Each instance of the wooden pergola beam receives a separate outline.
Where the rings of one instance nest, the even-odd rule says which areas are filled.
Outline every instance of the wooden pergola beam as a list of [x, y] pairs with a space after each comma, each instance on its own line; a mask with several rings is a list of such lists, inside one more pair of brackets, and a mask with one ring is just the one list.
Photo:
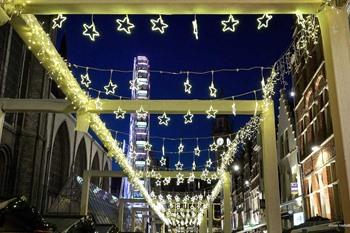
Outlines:
[[316, 13], [322, 3], [322, 0], [33, 0], [29, 1], [21, 0], [15, 0], [15, 4], [22, 4], [26, 2], [22, 12], [26, 14], [56, 14], [60, 13], [65, 14], [137, 14], [213, 14], [261, 14], [265, 13], [284, 14], [294, 14], [298, 12], [303, 13]]

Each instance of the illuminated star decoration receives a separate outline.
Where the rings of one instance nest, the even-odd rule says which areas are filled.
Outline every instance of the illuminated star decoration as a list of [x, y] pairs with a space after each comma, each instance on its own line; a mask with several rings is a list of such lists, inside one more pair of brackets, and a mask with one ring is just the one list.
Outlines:
[[207, 117], [208, 119], [213, 118], [217, 117], [216, 116], [216, 112], [217, 114], [218, 110], [214, 109], [213, 106], [209, 106], [211, 107], [206, 111], [207, 115]]
[[111, 94], [115, 94], [115, 90], [117, 87], [118, 86], [111, 81], [113, 80], [110, 80], [108, 84], [109, 85], [104, 86], [105, 92], [107, 95]]
[[165, 112], [160, 116], [158, 116], [159, 124], [159, 125], [163, 125], [168, 126], [168, 122], [170, 121], [170, 117], [167, 117], [167, 114]]
[[156, 186], [161, 186], [161, 180], [157, 179], [159, 180], [155, 180], [157, 181], [155, 182]]
[[175, 164], [176, 170], [183, 170], [183, 164], [179, 161]]
[[119, 31], [123, 31], [128, 34], [131, 34], [131, 29], [132, 29], [136, 26], [130, 22], [128, 15], [127, 15], [121, 20], [122, 19], [117, 19], [116, 22], [118, 25], [117, 30]]
[[239, 23], [239, 20], [237, 20], [232, 16], [234, 15], [230, 15], [228, 19], [229, 20], [222, 20], [221, 23], [223, 26], [222, 31], [224, 32], [229, 31], [234, 32], [236, 31], [236, 27]]
[[192, 86], [190, 83], [188, 75], [187, 78], [185, 82], [184, 83], [185, 93], [190, 94], [191, 94], [191, 90]]
[[184, 149], [184, 145], [181, 143], [183, 142], [181, 142], [178, 147], [178, 153], [182, 153]]
[[89, 74], [87, 73], [84, 75], [80, 75], [81, 79], [81, 84], [87, 87], [88, 89], [89, 85], [90, 87], [91, 81], [89, 77]]
[[192, 112], [189, 110], [188, 110], [186, 115], [184, 115], [184, 121], [185, 119], [184, 123], [187, 124], [192, 123], [192, 119], [194, 115], [190, 113]]
[[216, 97], [217, 93], [217, 90], [214, 85], [213, 81], [212, 80], [210, 87], [209, 85], [210, 96], [212, 97]]
[[96, 30], [96, 26], [95, 26], [94, 22], [90, 22], [92, 23], [90, 25], [86, 24], [83, 24], [84, 32], [83, 30], [83, 35], [89, 37], [91, 41], [95, 41], [95, 38], [100, 36], [99, 32]]
[[213, 175], [212, 173], [211, 179], [215, 180], [219, 178], [218, 177], [216, 173], [214, 173]]
[[160, 16], [156, 19], [151, 19], [150, 21], [152, 24], [152, 31], [158, 31], [162, 34], [164, 33], [166, 28], [168, 28], [168, 26], [165, 22], [164, 24], [164, 20], [163, 20], [161, 15], [158, 15]]
[[209, 158], [210, 159], [206, 161], [206, 167], [209, 168], [210, 168], [213, 163], [211, 159]]
[[194, 172], [191, 172], [189, 177], [188, 178], [187, 182], [189, 183], [194, 182], [195, 178]]
[[201, 151], [198, 145], [197, 145], [195, 149], [194, 148], [194, 153], [196, 156], [200, 156], [200, 153]]
[[125, 115], [126, 111], [123, 111], [119, 105], [117, 111], [114, 111], [115, 117], [117, 119], [124, 119], [125, 117]]
[[235, 117], [236, 115], [236, 106], [234, 102], [232, 105], [232, 113]]
[[53, 24], [52, 29], [58, 28], [62, 28], [63, 22], [66, 21], [67, 17], [63, 16], [62, 14], [58, 14], [56, 18], [53, 19]]
[[193, 33], [195, 36], [196, 40], [200, 39], [199, 38], [198, 33], [198, 25], [196, 17], [196, 15], [194, 19], [192, 22], [193, 29]]
[[196, 165], [195, 161], [193, 161], [192, 166], [192, 170], [196, 170]]
[[166, 159], [163, 155], [160, 160], [160, 162], [161, 166], [165, 166], [166, 164]]
[[[166, 177], [165, 179], [164, 177], [163, 183], [165, 186], [169, 185], [171, 181], [171, 177]], [[171, 200], [171, 195], [170, 198]], [[167, 196], [167, 198], [168, 198], [168, 197]]]
[[137, 117], [138, 119], [142, 118], [143, 119], [147, 117], [148, 113], [148, 112], [143, 109], [143, 106], [141, 106], [139, 110], [136, 111]]
[[[145, 161], [147, 165], [150, 165], [151, 163], [151, 158], [150, 160], [149, 155], [146, 159], [146, 161]], [[155, 170], [151, 171], [154, 172], [154, 171]]]
[[260, 30], [262, 28], [267, 28], [270, 20], [272, 19], [272, 15], [266, 14], [264, 14], [264, 15], [260, 17], [257, 19], [258, 23], [258, 30]]
[[201, 177], [202, 180], [206, 180], [209, 174], [209, 172], [206, 167], [202, 172]]
[[132, 79], [134, 80], [130, 80], [129, 82], [130, 88], [129, 86], [130, 90], [139, 90], [139, 84], [138, 84], [136, 79]]
[[214, 140], [213, 143], [209, 145], [210, 149], [210, 151], [217, 151], [218, 147], [218, 146], [215, 142]]
[[176, 176], [177, 180], [176, 184], [177, 182], [177, 186], [178, 185], [182, 184], [184, 181], [184, 175], [183, 174], [179, 172]]
[[152, 145], [148, 142], [146, 142], [144, 146], [144, 150], [149, 152], [150, 150], [151, 152]]
[[101, 110], [102, 109], [102, 105], [103, 105], [99, 97], [100, 96], [98, 96], [95, 101], [95, 105], [96, 109]]

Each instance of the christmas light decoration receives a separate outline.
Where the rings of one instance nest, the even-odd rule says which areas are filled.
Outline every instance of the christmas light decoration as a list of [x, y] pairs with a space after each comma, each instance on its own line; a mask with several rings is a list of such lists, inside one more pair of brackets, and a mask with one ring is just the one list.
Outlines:
[[196, 20], [196, 16], [195, 14], [194, 19], [192, 22], [193, 29], [193, 33], [197, 41], [199, 38], [198, 27], [197, 18]]
[[159, 125], [163, 125], [168, 126], [168, 122], [170, 121], [170, 117], [167, 117], [167, 114], [165, 112], [160, 116], [158, 116], [159, 124]]
[[236, 31], [236, 27], [239, 23], [239, 20], [237, 20], [232, 16], [234, 15], [229, 15], [229, 18], [226, 20], [222, 20], [221, 23], [223, 27], [222, 30], [224, 32], [229, 31], [234, 32]]
[[184, 182], [184, 175], [183, 174], [179, 172], [176, 176], [177, 181], [176, 182], [177, 186], [178, 186]]
[[[149, 156], [147, 156], [146, 161], [145, 159], [146, 165], [150, 166], [151, 164], [151, 160]], [[154, 172], [154, 171], [153, 170], [153, 172]]]
[[147, 118], [148, 112], [143, 109], [143, 106], [141, 106], [139, 110], [136, 111], [137, 117], [139, 119], [143, 119]]
[[89, 87], [91, 83], [91, 81], [89, 77], [88, 71], [86, 71], [86, 74], [82, 75], [80, 75], [81, 79], [81, 84], [88, 88], [89, 88]]
[[169, 185], [171, 181], [171, 177], [167, 177], [163, 179], [163, 185], [167, 186], [168, 185]]
[[202, 171], [201, 175], [201, 179], [203, 180], [206, 180], [208, 178], [209, 172], [207, 168], [206, 168]]
[[257, 19], [258, 23], [258, 27], [257, 27], [259, 31], [262, 28], [267, 28], [269, 24], [269, 22], [272, 18], [272, 15], [266, 14], [263, 15]]
[[236, 106], [235, 102], [233, 102], [232, 107], [232, 113], [235, 117], [236, 115]]
[[211, 159], [209, 158], [210, 159], [206, 161], [206, 167], [209, 168], [211, 167], [213, 163]]
[[187, 72], [187, 77], [185, 82], [184, 83], [185, 93], [190, 94], [191, 94], [191, 90], [192, 86], [190, 83], [189, 78], [189, 72]]
[[156, 180], [155, 184], [157, 185], [155, 186], [161, 186], [162, 183], [161, 180], [157, 179], [159, 180]]
[[63, 16], [62, 14], [58, 14], [57, 17], [56, 16], [53, 20], [53, 24], [52, 29], [58, 28], [62, 28], [64, 22], [66, 21], [67, 17]]
[[164, 24], [164, 20], [163, 20], [161, 15], [158, 15], [160, 16], [156, 19], [151, 19], [150, 21], [152, 24], [152, 31], [158, 31], [162, 34], [164, 33], [166, 28], [168, 28], [168, 26], [165, 22]]
[[182, 153], [184, 149], [184, 145], [182, 143], [182, 139], [178, 147], [178, 153]]
[[194, 150], [194, 154], [197, 156], [200, 156], [201, 149], [200, 151], [199, 145], [197, 145]]
[[96, 27], [93, 20], [93, 14], [91, 17], [91, 24], [89, 25], [85, 23], [83, 25], [83, 35], [88, 37], [91, 41], [95, 41], [95, 38], [100, 36], [99, 32], [96, 29]]
[[210, 149], [210, 151], [217, 151], [218, 147], [218, 146], [213, 139], [213, 143], [209, 145]]
[[176, 170], [183, 170], [183, 164], [179, 161], [175, 164]]
[[213, 118], [217, 117], [216, 116], [216, 112], [217, 114], [218, 110], [214, 109], [212, 105], [211, 105], [209, 109], [206, 111], [207, 115], [207, 117], [208, 119]]
[[119, 31], [124, 32], [128, 34], [131, 34], [131, 29], [132, 29], [136, 26], [130, 22], [128, 15], [127, 15], [122, 19], [117, 19], [116, 22], [118, 24], [117, 29]]
[[184, 123], [187, 124], [192, 123], [192, 119], [194, 115], [190, 113], [192, 112], [189, 110], [188, 110], [186, 114], [185, 116], [184, 114]]
[[96, 109], [101, 110], [102, 109], [102, 105], [103, 105], [100, 99], [100, 98], [98, 93], [98, 96], [95, 100], [95, 105]]
[[189, 177], [188, 178], [187, 182], [189, 183], [194, 182], [195, 178], [194, 172], [191, 172]]
[[132, 79], [134, 80], [130, 80], [129, 83], [129, 89], [135, 91], [135, 90], [139, 90], [140, 86], [138, 82], [137, 83], [137, 79]]
[[115, 94], [115, 90], [117, 87], [117, 85], [112, 82], [112, 78], [113, 72], [111, 69], [109, 82], [105, 87], [104, 85], [105, 93], [108, 95], [113, 94], [113, 95]]
[[166, 164], [166, 159], [163, 155], [160, 160], [160, 162], [161, 166], [165, 166]]
[[196, 170], [196, 164], [194, 160], [192, 163], [192, 169], [193, 171]]
[[210, 87], [209, 85], [210, 96], [212, 97], [216, 97], [217, 90], [214, 85], [213, 81], [212, 80]]
[[144, 146], [144, 150], [148, 152], [151, 151], [152, 145], [148, 142], [146, 142]]
[[124, 119], [125, 117], [125, 115], [126, 111], [123, 111], [119, 105], [117, 111], [114, 111], [115, 117], [117, 119]]

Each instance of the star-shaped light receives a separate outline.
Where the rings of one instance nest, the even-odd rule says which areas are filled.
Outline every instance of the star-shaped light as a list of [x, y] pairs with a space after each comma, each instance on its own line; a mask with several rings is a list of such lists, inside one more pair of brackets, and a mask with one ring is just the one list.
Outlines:
[[[156, 177], [156, 173], [154, 169], [152, 169], [150, 175], [152, 178]], [[148, 156], [149, 162], [150, 160]]]
[[217, 117], [216, 116], [216, 112], [217, 114], [218, 110], [214, 109], [213, 106], [209, 106], [211, 107], [206, 111], [207, 115], [207, 117], [208, 119], [213, 118]]
[[149, 142], [148, 142], [146, 142], [144, 146], [144, 150], [149, 152], [150, 150], [151, 152], [152, 146]]
[[111, 94], [115, 94], [115, 90], [117, 87], [118, 86], [111, 81], [113, 80], [109, 80], [109, 81], [108, 85], [104, 86], [105, 92], [107, 95]]
[[206, 180], [208, 178], [209, 172], [206, 167], [202, 172], [201, 177], [202, 180]]
[[217, 95], [217, 89], [215, 87], [213, 82], [212, 81], [210, 87], [209, 85], [210, 96], [212, 97], [216, 97]]
[[115, 117], [117, 119], [124, 119], [125, 117], [125, 115], [126, 111], [123, 111], [119, 105], [117, 111], [114, 111]]
[[136, 79], [132, 79], [134, 80], [130, 80], [129, 83], [130, 86], [129, 87], [130, 90], [139, 90], [139, 85]]
[[183, 170], [183, 164], [179, 161], [175, 164], [176, 170]]
[[141, 106], [139, 110], [136, 111], [137, 117], [138, 119], [142, 118], [143, 119], [147, 118], [148, 112], [143, 109], [143, 106]]
[[188, 110], [186, 115], [184, 115], [184, 123], [187, 124], [192, 123], [192, 119], [194, 115], [190, 113], [192, 112], [189, 110]]
[[182, 143], [181, 141], [178, 147], [178, 153], [182, 153], [184, 150], [184, 145]]
[[215, 142], [214, 140], [213, 143], [209, 145], [210, 149], [210, 151], [217, 151], [218, 147], [218, 146]]
[[[167, 194], [166, 197], [168, 201], [171, 201], [172, 199], [172, 195], [171, 194]], [[170, 178], [169, 176], [168, 178]]]
[[212, 180], [209, 176], [206, 181], [208, 183], [206, 184], [211, 184], [212, 182]]
[[148, 166], [151, 165], [151, 160], [149, 156], [148, 156], [145, 161]]
[[180, 202], [181, 198], [180, 200], [180, 197], [176, 194], [174, 198], [176, 202]]
[[128, 34], [131, 34], [131, 29], [132, 29], [136, 26], [130, 22], [128, 15], [127, 15], [122, 19], [117, 19], [116, 22], [118, 25], [117, 30], [119, 31], [123, 31]]
[[93, 22], [89, 25], [87, 24], [83, 24], [84, 32], [83, 30], [83, 35], [89, 37], [89, 38], [91, 41], [95, 41], [95, 38], [100, 36], [99, 32], [96, 29], [96, 27], [94, 23]]
[[80, 75], [81, 79], [81, 84], [88, 88], [90, 86], [91, 82], [90, 77], [89, 79], [89, 74], [87, 73], [83, 75]]
[[183, 174], [179, 172], [176, 176], [177, 180], [176, 184], [177, 182], [177, 186], [178, 185], [182, 184], [184, 181], [184, 175]]
[[166, 165], [166, 161], [167, 161], [165, 157], [163, 155], [160, 160], [160, 162], [161, 166], [165, 166]]
[[184, 83], [185, 93], [191, 94], [191, 90], [192, 86], [190, 83], [188, 76], [186, 80]]
[[163, 125], [168, 126], [168, 122], [170, 121], [170, 117], [167, 117], [167, 114], [165, 112], [160, 116], [158, 116], [159, 124], [159, 125]]
[[195, 161], [193, 161], [192, 166], [192, 170], [196, 170], [196, 165]]
[[214, 173], [213, 175], [212, 173], [211, 179], [215, 180], [219, 178], [218, 177], [216, 173]]
[[195, 149], [194, 148], [194, 153], [196, 156], [200, 156], [200, 153], [201, 151], [198, 145], [197, 145]]
[[188, 178], [187, 182], [189, 183], [194, 182], [195, 178], [194, 172], [191, 172], [189, 177]]
[[153, 190], [150, 194], [150, 196], [153, 200], [154, 198], [155, 200], [156, 196], [154, 192]]
[[232, 113], [235, 117], [236, 115], [236, 106], [234, 102], [232, 105]]
[[62, 28], [63, 22], [66, 21], [67, 17], [63, 16], [62, 14], [58, 14], [56, 18], [53, 19], [53, 24], [52, 29], [58, 28]]
[[[169, 185], [171, 181], [171, 177], [167, 177], [163, 179], [163, 183], [165, 186]], [[169, 194], [167, 195], [170, 195], [170, 201], [171, 199], [171, 195]], [[168, 199], [168, 196], [167, 197]]]
[[159, 180], [156, 180], [155, 184], [157, 185], [155, 186], [161, 186], [161, 182], [162, 184], [161, 180], [157, 179]]
[[198, 24], [196, 18], [194, 18], [194, 20], [192, 22], [193, 29], [193, 33], [197, 41], [199, 38], [198, 33], [199, 35], [198, 30]]
[[96, 109], [101, 110], [102, 109], [102, 105], [103, 105], [99, 97], [97, 97], [95, 101], [95, 105]]
[[270, 20], [272, 19], [272, 15], [266, 14], [264, 14], [264, 15], [260, 17], [257, 19], [258, 23], [258, 30], [260, 30], [262, 28], [267, 28]]
[[213, 163], [211, 159], [209, 158], [206, 162], [206, 167], [209, 168], [210, 168]]
[[228, 19], [226, 20], [221, 21], [221, 23], [223, 26], [222, 31], [224, 32], [229, 31], [234, 32], [236, 31], [236, 27], [239, 23], [239, 20], [237, 20], [232, 16], [234, 15], [230, 15]]
[[137, 151], [131, 150], [130, 157], [131, 160], [136, 160], [137, 155], [136, 152]]
[[164, 24], [164, 20], [163, 20], [161, 15], [158, 15], [160, 16], [156, 19], [151, 19], [150, 21], [152, 24], [152, 31], [158, 31], [162, 34], [164, 33], [166, 28], [168, 28], [168, 26], [165, 22]]

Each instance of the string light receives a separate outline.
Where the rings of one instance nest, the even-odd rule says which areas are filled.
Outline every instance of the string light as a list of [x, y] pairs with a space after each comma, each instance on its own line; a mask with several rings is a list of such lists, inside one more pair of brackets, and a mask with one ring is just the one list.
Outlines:
[[80, 75], [81, 79], [81, 84], [88, 88], [89, 88], [90, 84], [91, 84], [91, 80], [90, 80], [88, 72], [88, 68], [87, 67], [86, 72], [84, 75]]
[[168, 126], [168, 122], [170, 121], [170, 117], [167, 117], [167, 114], [165, 112], [160, 116], [158, 116], [159, 124], [159, 125], [163, 125]]
[[224, 32], [229, 31], [234, 32], [236, 31], [236, 27], [239, 23], [239, 20], [237, 20], [232, 16], [234, 15], [229, 15], [229, 18], [226, 20], [222, 20], [221, 23], [223, 27], [222, 30]]
[[175, 164], [176, 170], [183, 170], [183, 165], [185, 165], [181, 163], [179, 159], [178, 162]]
[[194, 150], [194, 154], [197, 156], [200, 156], [200, 153], [201, 151], [198, 144], [197, 145]]
[[163, 155], [160, 160], [160, 162], [161, 166], [165, 166], [166, 164], [166, 159]]
[[114, 111], [115, 117], [117, 119], [124, 119], [125, 117], [126, 111], [123, 111], [119, 105], [117, 111]]
[[150, 150], [151, 152], [152, 146], [149, 142], [148, 142], [146, 142], [144, 146], [144, 150], [149, 152]]
[[117, 87], [117, 85], [113, 83], [112, 78], [113, 74], [113, 70], [110, 71], [110, 77], [109, 82], [105, 87], [104, 85], [105, 93], [108, 95], [113, 94], [113, 95], [115, 94], [115, 90]]
[[188, 110], [186, 114], [187, 115], [182, 116], [184, 117], [184, 122], [185, 124], [189, 124], [192, 123], [192, 119], [194, 115], [190, 113], [192, 112], [189, 110]]
[[218, 147], [218, 146], [215, 142], [215, 141], [214, 139], [212, 144], [210, 144], [210, 151], [217, 151]]
[[214, 85], [214, 71], [212, 71], [212, 76], [211, 85], [209, 86], [210, 96], [210, 97], [214, 97], [215, 99], [217, 92], [217, 90]]
[[62, 14], [58, 14], [57, 17], [56, 16], [53, 20], [53, 24], [52, 29], [58, 28], [62, 28], [64, 22], [66, 21], [67, 17], [63, 16]]
[[189, 72], [187, 72], [187, 77], [185, 82], [184, 83], [185, 93], [190, 94], [191, 94], [191, 90], [192, 86], [190, 83], [189, 78]]
[[132, 29], [136, 26], [130, 22], [128, 15], [127, 15], [122, 19], [116, 19], [116, 20], [117, 25], [118, 23], [117, 30], [121, 32], [125, 32], [127, 34], [131, 34], [131, 29]]
[[93, 20], [93, 14], [91, 17], [91, 24], [89, 25], [85, 23], [83, 25], [84, 30], [83, 31], [83, 35], [87, 37], [92, 41], [95, 41], [96, 37], [99, 37], [100, 35], [98, 31], [97, 32], [96, 27]]
[[147, 118], [148, 112], [143, 109], [143, 106], [141, 106], [139, 110], [136, 111], [137, 117], [139, 119], [143, 119]]
[[157, 31], [161, 33], [162, 34], [164, 33], [166, 28], [168, 28], [168, 25], [163, 21], [165, 20], [163, 20], [161, 15], [158, 15], [160, 16], [156, 19], [151, 19], [150, 21], [152, 24], [152, 31]]
[[198, 26], [197, 20], [196, 18], [196, 14], [194, 17], [194, 20], [192, 21], [193, 33], [197, 41], [199, 39]]
[[208, 119], [213, 118], [215, 118], [218, 111], [219, 110], [214, 109], [212, 105], [211, 105], [209, 109], [206, 111], [207, 115], [207, 117]]
[[182, 143], [182, 139], [180, 139], [180, 143], [178, 147], [178, 152], [179, 154], [183, 152], [184, 150], [184, 145]]
[[262, 28], [267, 28], [269, 24], [269, 22], [272, 18], [272, 15], [266, 14], [263, 15], [257, 19], [258, 23], [258, 27], [257, 27], [259, 31]]
[[177, 186], [178, 186], [184, 182], [184, 175], [183, 174], [179, 172], [180, 173], [177, 173], [176, 177], [177, 181], [176, 182]]

